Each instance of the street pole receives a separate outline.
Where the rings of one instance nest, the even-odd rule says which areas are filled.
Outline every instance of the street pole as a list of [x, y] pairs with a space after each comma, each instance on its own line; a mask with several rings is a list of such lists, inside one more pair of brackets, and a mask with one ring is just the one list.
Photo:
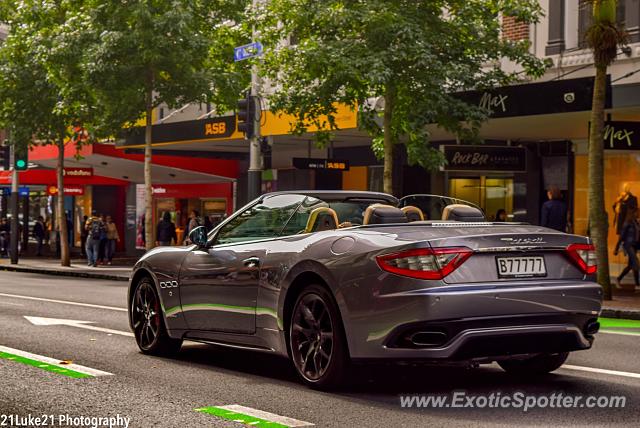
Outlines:
[[[254, 110], [253, 124], [254, 132], [250, 142], [248, 181], [248, 201], [258, 198], [261, 194], [262, 163], [260, 145], [259, 141], [260, 137], [260, 121], [261, 115], [260, 106], [260, 102], [258, 98], [259, 92], [258, 66], [254, 63], [251, 70], [251, 87], [250, 91], [251, 99], [255, 104]], [[252, 38], [255, 43], [257, 36], [257, 32], [254, 26], [252, 32]], [[253, 0], [253, 9], [257, 8], [259, 0]]]
[[10, 253], [11, 264], [18, 264], [19, 257], [18, 256], [18, 243], [20, 238], [19, 227], [19, 215], [18, 211], [19, 207], [19, 184], [18, 180], [19, 176], [14, 164], [15, 154], [15, 146], [12, 146], [12, 152], [13, 158], [11, 164], [13, 165], [10, 204], [10, 210], [12, 214], [10, 236]]

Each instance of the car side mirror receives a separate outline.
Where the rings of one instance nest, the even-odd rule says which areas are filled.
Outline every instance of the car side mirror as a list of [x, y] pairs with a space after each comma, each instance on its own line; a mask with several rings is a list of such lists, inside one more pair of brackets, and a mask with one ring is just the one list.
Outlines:
[[188, 237], [191, 242], [200, 248], [206, 247], [208, 241], [207, 234], [206, 230], [204, 226], [198, 226], [190, 231]]

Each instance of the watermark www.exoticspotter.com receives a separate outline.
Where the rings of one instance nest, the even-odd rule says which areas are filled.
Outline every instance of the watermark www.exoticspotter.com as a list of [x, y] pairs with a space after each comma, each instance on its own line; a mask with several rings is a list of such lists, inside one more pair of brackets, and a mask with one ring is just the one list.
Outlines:
[[544, 409], [553, 408], [557, 409], [580, 408], [625, 408], [627, 400], [626, 396], [567, 395], [561, 392], [555, 392], [548, 394], [540, 394], [536, 395], [523, 392], [504, 393], [500, 392], [494, 392], [483, 394], [471, 394], [466, 391], [454, 391], [447, 394], [400, 395], [400, 405], [404, 408], [488, 408], [492, 409], [501, 408], [508, 409], [512, 408], [520, 409], [524, 412], [537, 408]]

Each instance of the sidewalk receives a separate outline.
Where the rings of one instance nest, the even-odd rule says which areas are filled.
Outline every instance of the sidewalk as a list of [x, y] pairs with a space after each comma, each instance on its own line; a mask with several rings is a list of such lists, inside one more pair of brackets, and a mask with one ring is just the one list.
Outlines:
[[9, 259], [5, 258], [0, 259], [0, 271], [10, 271], [35, 273], [53, 275], [77, 277], [122, 281], [128, 281], [132, 267], [136, 260], [132, 259], [125, 259], [115, 260], [112, 266], [102, 265], [95, 267], [88, 267], [86, 263], [86, 259], [71, 259], [71, 267], [64, 267], [60, 265], [60, 260], [52, 258], [20, 258], [18, 265], [12, 265]]

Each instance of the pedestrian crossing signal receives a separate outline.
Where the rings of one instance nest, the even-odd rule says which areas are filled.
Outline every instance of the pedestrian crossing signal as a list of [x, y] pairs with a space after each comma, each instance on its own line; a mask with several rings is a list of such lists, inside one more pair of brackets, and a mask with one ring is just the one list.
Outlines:
[[14, 146], [14, 166], [15, 170], [20, 171], [24, 171], [28, 169], [28, 149], [24, 148], [19, 148]]

